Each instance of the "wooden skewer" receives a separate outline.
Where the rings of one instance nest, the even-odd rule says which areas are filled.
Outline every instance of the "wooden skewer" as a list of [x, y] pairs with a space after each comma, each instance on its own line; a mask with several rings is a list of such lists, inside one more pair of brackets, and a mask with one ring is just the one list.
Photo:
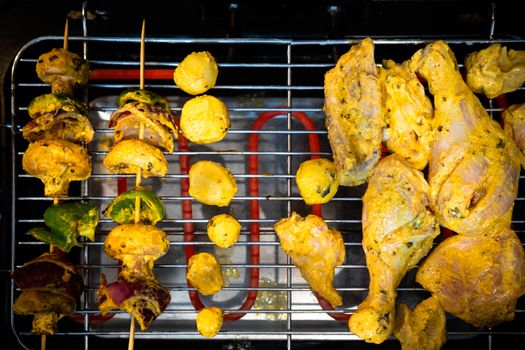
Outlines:
[[66, 18], [64, 33], [63, 44], [63, 48], [64, 50], [68, 50], [68, 18]]
[[46, 336], [47, 335], [43, 334], [41, 336], [41, 350], [46, 350]]
[[[143, 20], [142, 27], [141, 35], [140, 56], [140, 89], [144, 89], [144, 77], [145, 55], [145, 20]], [[128, 346], [128, 350], [133, 350], [134, 348], [135, 321], [133, 315], [131, 315], [130, 325]], [[137, 225], [140, 221], [140, 199], [137, 195], [135, 202], [135, 216], [134, 221]], [[137, 172], [135, 185], [136, 187], [140, 186], [142, 178], [142, 171], [140, 168]], [[143, 122], [141, 122], [139, 132], [139, 140], [144, 140], [144, 131], [145, 127]]]

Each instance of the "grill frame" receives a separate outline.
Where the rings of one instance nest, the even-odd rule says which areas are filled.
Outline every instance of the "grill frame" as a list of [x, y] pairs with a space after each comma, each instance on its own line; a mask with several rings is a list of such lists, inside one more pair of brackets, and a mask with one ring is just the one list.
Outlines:
[[[301, 111], [314, 113], [321, 112], [321, 108], [294, 108], [295, 92], [312, 90], [322, 95], [322, 86], [294, 85], [292, 77], [295, 69], [310, 68], [321, 68], [328, 70], [334, 63], [317, 63], [309, 64], [293, 62], [293, 49], [312, 46], [339, 46], [357, 43], [361, 38], [338, 40], [246, 39], [203, 39], [146, 37], [146, 44], [173, 45], [182, 44], [207, 45], [274, 45], [285, 49], [286, 63], [237, 64], [219, 63], [219, 67], [285, 68], [286, 85], [219, 85], [212, 91], [235, 90], [270, 90], [286, 92], [287, 108], [231, 108], [236, 112], [260, 112], [275, 111], [282, 112], [286, 118], [287, 128], [282, 130], [266, 130], [256, 131], [245, 129], [230, 130], [230, 134], [278, 134], [286, 137], [287, 152], [268, 152], [269, 155], [278, 155], [286, 158], [287, 173], [272, 175], [287, 180], [287, 194], [283, 196], [267, 197], [236, 196], [235, 200], [285, 201], [287, 209], [280, 217], [291, 215], [293, 201], [302, 201], [299, 196], [293, 194], [293, 173], [292, 162], [294, 156], [310, 155], [310, 152], [293, 152], [292, 136], [311, 133], [326, 137], [326, 130], [318, 130], [314, 132], [292, 129], [292, 112]], [[45, 245], [40, 242], [23, 242], [18, 239], [19, 224], [42, 223], [43, 219], [23, 219], [17, 214], [24, 202], [45, 202], [53, 200], [42, 196], [18, 196], [17, 189], [22, 179], [31, 177], [20, 172], [19, 165], [23, 152], [19, 150], [20, 140], [18, 117], [24, 114], [27, 108], [18, 104], [17, 97], [23, 94], [20, 90], [47, 87], [45, 84], [19, 81], [17, 75], [20, 63], [36, 63], [36, 58], [24, 58], [26, 51], [41, 43], [59, 43], [64, 39], [60, 36], [43, 36], [31, 40], [19, 51], [12, 66], [11, 85], [11, 116], [12, 188], [11, 271], [21, 265], [16, 256], [23, 255], [25, 247]], [[288, 317], [285, 331], [258, 331], [254, 339], [273, 339], [286, 341], [288, 350], [292, 348], [292, 341], [315, 339], [354, 339], [345, 328], [339, 331], [314, 331], [293, 329], [292, 317]], [[287, 293], [287, 310], [251, 310], [246, 313], [325, 314], [325, 310], [292, 309], [292, 291], [307, 291], [308, 287], [292, 285], [292, 270], [296, 269], [288, 258], [286, 264], [257, 264], [258, 268], [281, 268], [286, 270], [287, 287], [266, 288], [262, 287], [256, 290], [283, 291]], [[126, 337], [128, 333], [123, 331], [93, 329], [88, 322], [88, 316], [97, 312], [86, 298], [82, 298], [81, 304], [90, 310], [78, 311], [84, 318], [83, 331], [59, 331], [56, 336], [79, 336], [84, 338], [84, 347], [88, 350], [91, 337]], [[69, 37], [70, 42], [82, 44], [84, 58], [89, 60], [88, 51], [89, 44], [99, 42], [134, 45], [138, 47], [140, 40], [139, 36], [129, 38], [88, 36], [86, 23], [84, 20], [84, 36]], [[500, 330], [450, 331], [448, 337], [475, 336], [487, 336], [487, 349], [493, 349], [492, 337], [510, 335], [525, 336], [525, 321], [514, 331]], [[525, 39], [511, 39], [493, 40], [493, 25], [489, 39], [466, 39], [456, 38], [445, 41], [456, 46], [488, 45], [497, 42], [511, 46], [525, 46]], [[417, 48], [436, 39], [430, 38], [386, 38], [373, 40], [377, 46], [400, 46]], [[87, 242], [79, 250], [78, 259], [87, 279], [92, 270], [114, 267], [118, 265], [89, 265], [89, 247], [102, 245], [102, 241], [92, 242]], [[136, 336], [148, 338], [196, 338], [199, 334], [195, 331], [168, 332], [164, 331], [152, 331]], [[113, 197], [92, 196], [86, 180], [79, 188], [80, 195], [65, 198], [65, 200], [108, 200]], [[83, 91], [84, 101], [89, 102], [89, 91], [96, 88], [116, 91], [136, 84], [90, 84]], [[100, 65], [133, 67], [138, 66], [138, 62], [117, 60], [111, 61], [95, 60], [89, 62]], [[219, 338], [229, 339], [254, 336], [254, 331], [226, 331], [220, 333]], [[17, 330], [14, 313], [11, 307], [10, 319], [13, 332], [20, 337], [30, 336], [29, 330]], [[207, 219], [166, 219], [164, 223], [176, 225], [187, 222], [206, 223]], [[201, 152], [175, 152], [174, 155], [224, 155], [228, 152], [211, 151]], [[164, 66], [173, 69], [178, 63], [146, 60], [146, 67]], [[277, 219], [251, 219], [241, 218], [240, 222], [245, 225], [254, 222], [273, 224]], [[359, 224], [361, 220], [327, 219], [328, 224]], [[149, 84], [145, 88], [176, 90], [175, 84]], [[513, 220], [513, 225], [519, 225], [518, 235], [522, 236], [525, 229], [525, 216]], [[190, 244], [212, 246], [211, 242], [187, 242], [178, 241], [170, 243], [175, 247]], [[238, 242], [240, 246], [261, 245], [277, 246], [278, 242]], [[231, 151], [232, 155], [245, 156], [251, 154], [265, 155], [265, 152]], [[156, 268], [184, 268], [186, 264], [157, 264]], [[185, 196], [164, 196], [162, 200], [177, 201], [192, 199]], [[361, 199], [356, 197], [335, 197], [333, 201], [355, 202]], [[488, 110], [491, 115], [503, 109], [492, 106], [492, 101], [486, 101]], [[195, 313], [195, 309], [171, 309], [167, 313]], [[223, 267], [250, 268], [255, 266], [248, 264], [223, 264]], [[367, 268], [363, 264], [345, 264], [342, 269]], [[235, 174], [238, 178], [268, 177], [262, 174], [256, 175], [245, 174]], [[15, 286], [11, 284], [10, 299], [11, 305], [16, 294]], [[92, 178], [111, 178], [116, 177], [108, 174], [94, 174]], [[187, 292], [189, 287], [172, 287], [173, 292]], [[229, 287], [234, 291], [248, 291], [253, 289], [249, 287]], [[337, 290], [364, 291], [368, 289], [348, 287]], [[111, 133], [112, 129], [96, 129], [97, 134]], [[170, 173], [169, 178], [185, 178], [184, 174]], [[355, 307], [330, 311], [351, 313]], [[273, 235], [270, 228], [262, 228], [262, 235]], [[359, 242], [345, 242], [346, 246], [360, 246]], [[421, 290], [416, 288], [399, 288], [400, 291]], [[102, 156], [104, 152], [93, 151], [91, 155]], [[525, 313], [525, 308], [516, 309], [517, 314]], [[523, 189], [523, 172], [519, 179]], [[320, 156], [330, 156], [325, 152], [319, 152]], [[525, 201], [521, 194], [516, 201]], [[109, 111], [115, 108], [108, 107], [100, 109]], [[175, 113], [179, 113], [181, 108], [173, 108]], [[518, 93], [525, 91], [522, 86]], [[111, 222], [103, 219], [101, 223]]]

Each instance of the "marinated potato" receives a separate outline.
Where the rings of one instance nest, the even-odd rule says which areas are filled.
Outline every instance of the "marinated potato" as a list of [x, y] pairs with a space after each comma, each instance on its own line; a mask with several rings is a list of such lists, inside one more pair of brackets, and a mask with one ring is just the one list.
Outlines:
[[189, 261], [188, 266], [187, 279], [202, 295], [211, 295], [216, 293], [222, 289], [224, 283], [221, 266], [213, 255], [208, 253], [200, 253], [192, 256]]
[[233, 217], [227, 214], [220, 214], [211, 218], [208, 223], [207, 228], [207, 234], [210, 240], [218, 246], [222, 248], [227, 248], [233, 246], [237, 241], [239, 237], [241, 229], [240, 223]]
[[218, 334], [222, 326], [223, 322], [223, 312], [220, 308], [212, 306], [203, 308], [197, 315], [196, 322], [199, 333], [204, 336], [209, 338], [213, 337]]
[[296, 174], [296, 180], [301, 196], [308, 205], [328, 203], [334, 196], [338, 189], [339, 183], [335, 166], [332, 162], [327, 159], [321, 158], [306, 161], [301, 164]]
[[104, 166], [112, 173], [121, 174], [136, 174], [140, 168], [142, 171], [142, 177], [147, 178], [150, 176], [165, 176], [168, 170], [168, 164], [162, 152], [157, 148], [141, 140], [132, 139], [130, 140], [124, 140], [115, 145], [111, 151], [106, 156], [103, 161]]
[[194, 143], [201, 144], [208, 144], [222, 140], [226, 135], [231, 124], [227, 108], [222, 101], [212, 96], [207, 95], [203, 95], [194, 98], [186, 102], [182, 109], [180, 121], [181, 130], [185, 137]]
[[194, 95], [202, 94], [215, 85], [218, 73], [218, 68], [214, 58], [209, 52], [206, 51], [202, 52], [194, 52], [187, 56], [183, 60], [174, 71], [174, 83], [187, 93]]
[[189, 195], [202, 203], [209, 205], [215, 205], [221, 207], [228, 206], [231, 200], [237, 192], [237, 185], [233, 174], [225, 167], [222, 164], [211, 161], [200, 161], [191, 166], [189, 173]]

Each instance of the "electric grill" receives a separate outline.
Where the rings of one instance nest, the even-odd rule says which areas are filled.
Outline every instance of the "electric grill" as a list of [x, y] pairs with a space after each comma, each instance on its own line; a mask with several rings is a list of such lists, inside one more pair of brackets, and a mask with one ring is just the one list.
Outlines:
[[[157, 261], [155, 273], [161, 284], [171, 290], [172, 302], [148, 331], [135, 333], [137, 346], [151, 343], [160, 348], [188, 343], [195, 347], [203, 346], [243, 348], [308, 348], [333, 344], [341, 347], [375, 348], [350, 334], [345, 321], [367, 294], [368, 274], [361, 245], [361, 198], [367, 186], [341, 187], [335, 198], [327, 205], [311, 207], [305, 205], [295, 184], [294, 175], [300, 163], [308, 158], [331, 157], [323, 115], [323, 74], [334, 66], [338, 55], [360, 40], [361, 36], [346, 35], [344, 39], [270, 37], [191, 37], [169, 32], [161, 36], [146, 35], [146, 88], [167, 97], [175, 114], [179, 115], [184, 102], [191, 98], [176, 87], [172, 79], [173, 69], [191, 51], [211, 51], [220, 66], [218, 84], [207, 93], [223, 99], [231, 114], [232, 128], [224, 141], [210, 145], [189, 144], [181, 138], [174, 153], [166, 155], [170, 167], [167, 177], [146, 179], [144, 185], [152, 187], [165, 203], [167, 216], [158, 226], [168, 233], [171, 244], [169, 253]], [[81, 19], [82, 32], [69, 38], [69, 50], [81, 54], [89, 61], [92, 74], [89, 85], [78, 94], [91, 108], [90, 118], [96, 130], [95, 141], [89, 146], [93, 167], [91, 179], [72, 185], [66, 201], [85, 201], [104, 209], [117, 194], [133, 186], [134, 175], [111, 175], [104, 169], [102, 161], [110, 146], [114, 131], [107, 127], [109, 116], [116, 108], [115, 99], [124, 88], [138, 87], [140, 29], [138, 21], [135, 36], [104, 35], [92, 34], [88, 27], [87, 6], [84, 2]], [[27, 234], [29, 228], [43, 224], [43, 212], [53, 199], [44, 197], [42, 183], [21, 170], [21, 160], [28, 143], [21, 138], [20, 128], [28, 121], [27, 104], [34, 97], [47, 92], [49, 87], [37, 79], [34, 69], [39, 54], [61, 46], [63, 37], [56, 35], [36, 37], [26, 43], [14, 58], [11, 71], [10, 120], [1, 125], [9, 131], [11, 171], [7, 184], [10, 191], [10, 228], [4, 235], [10, 235], [10, 271], [48, 248]], [[335, 287], [343, 294], [344, 306], [335, 310], [314, 295], [280, 247], [272, 226], [281, 218], [289, 216], [292, 211], [320, 214], [328, 224], [342, 231], [348, 258], [336, 271]], [[118, 264], [104, 254], [103, 241], [115, 224], [103, 216], [98, 227], [95, 242], [85, 242], [68, 255], [82, 267], [87, 288], [78, 305], [75, 315], [60, 322], [58, 335], [48, 337], [49, 349], [75, 343], [77, 348], [108, 348], [117, 344], [123, 348], [129, 333], [129, 314], [119, 312], [103, 317], [99, 315], [96, 294], [102, 272], [112, 281], [116, 278]], [[466, 54], [499, 42], [511, 48], [525, 50], [525, 36], [495, 37], [496, 16], [492, 16], [490, 25], [482, 36], [373, 36], [376, 47], [376, 63], [388, 58], [401, 62], [427, 43], [437, 39], [446, 39], [461, 64]], [[510, 341], [518, 345], [525, 335], [525, 304], [523, 298], [518, 301], [515, 320], [492, 328], [475, 328], [447, 314], [448, 341], [444, 348], [500, 349]], [[203, 159], [218, 161], [226, 165], [236, 177], [239, 191], [228, 208], [204, 206], [187, 195], [189, 165]], [[185, 281], [187, 261], [193, 252], [212, 251], [221, 263], [228, 282], [222, 292], [210, 297], [201, 297]], [[234, 248], [222, 249], [215, 247], [205, 234], [208, 218], [222, 212], [233, 213], [242, 225], [241, 238]], [[226, 312], [225, 323], [215, 340], [204, 341], [195, 329], [195, 315], [203, 304], [219, 306]], [[10, 306], [18, 293], [12, 283], [7, 295], [9, 327], [19, 343], [13, 347], [35, 348], [40, 339], [31, 334], [30, 317], [15, 316]], [[429, 294], [414, 282], [415, 270], [407, 275], [398, 289], [398, 301], [414, 306]], [[525, 101], [525, 87], [515, 92], [492, 101], [480, 98], [495, 119], [507, 105]], [[523, 174], [520, 178], [520, 190], [514, 209], [513, 227], [523, 241], [525, 229], [525, 182]], [[392, 338], [379, 348], [399, 348], [397, 341]], [[334, 23], [338, 22], [340, 6], [330, 8]], [[237, 9], [230, 6], [230, 16]]]

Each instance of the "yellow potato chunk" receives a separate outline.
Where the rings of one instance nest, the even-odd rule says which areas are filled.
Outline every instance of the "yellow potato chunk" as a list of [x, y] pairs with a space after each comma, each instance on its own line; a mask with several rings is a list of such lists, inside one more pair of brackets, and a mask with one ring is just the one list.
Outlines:
[[216, 293], [221, 290], [224, 284], [224, 281], [220, 264], [212, 254], [206, 253], [199, 253], [192, 256], [189, 261], [188, 266], [187, 278], [190, 283], [194, 287], [203, 295], [211, 295]]
[[296, 180], [301, 196], [308, 205], [328, 203], [334, 196], [338, 189], [339, 183], [335, 166], [332, 162], [327, 159], [321, 158], [306, 161], [301, 164], [296, 174]]
[[184, 92], [194, 95], [202, 94], [215, 85], [218, 73], [218, 67], [214, 58], [209, 52], [205, 51], [203, 52], [194, 52], [185, 57], [175, 70], [173, 77], [176, 85], [180, 87]]
[[212, 306], [203, 308], [197, 315], [196, 322], [199, 333], [205, 337], [211, 338], [218, 334], [222, 326], [223, 322], [223, 312], [220, 308]]
[[189, 195], [202, 203], [209, 205], [215, 205], [221, 207], [228, 206], [231, 200], [237, 192], [237, 185], [233, 174], [225, 167], [222, 164], [211, 161], [200, 161], [192, 165], [189, 172]]
[[241, 229], [240, 223], [233, 217], [227, 214], [220, 214], [211, 218], [208, 223], [207, 228], [207, 233], [210, 240], [218, 246], [222, 248], [227, 248], [233, 246], [237, 241], [239, 237]]
[[186, 102], [182, 109], [180, 121], [181, 130], [185, 137], [195, 144], [208, 144], [222, 140], [226, 135], [231, 124], [229, 115], [225, 104], [220, 100], [212, 96], [207, 95], [203, 95], [194, 98]]

